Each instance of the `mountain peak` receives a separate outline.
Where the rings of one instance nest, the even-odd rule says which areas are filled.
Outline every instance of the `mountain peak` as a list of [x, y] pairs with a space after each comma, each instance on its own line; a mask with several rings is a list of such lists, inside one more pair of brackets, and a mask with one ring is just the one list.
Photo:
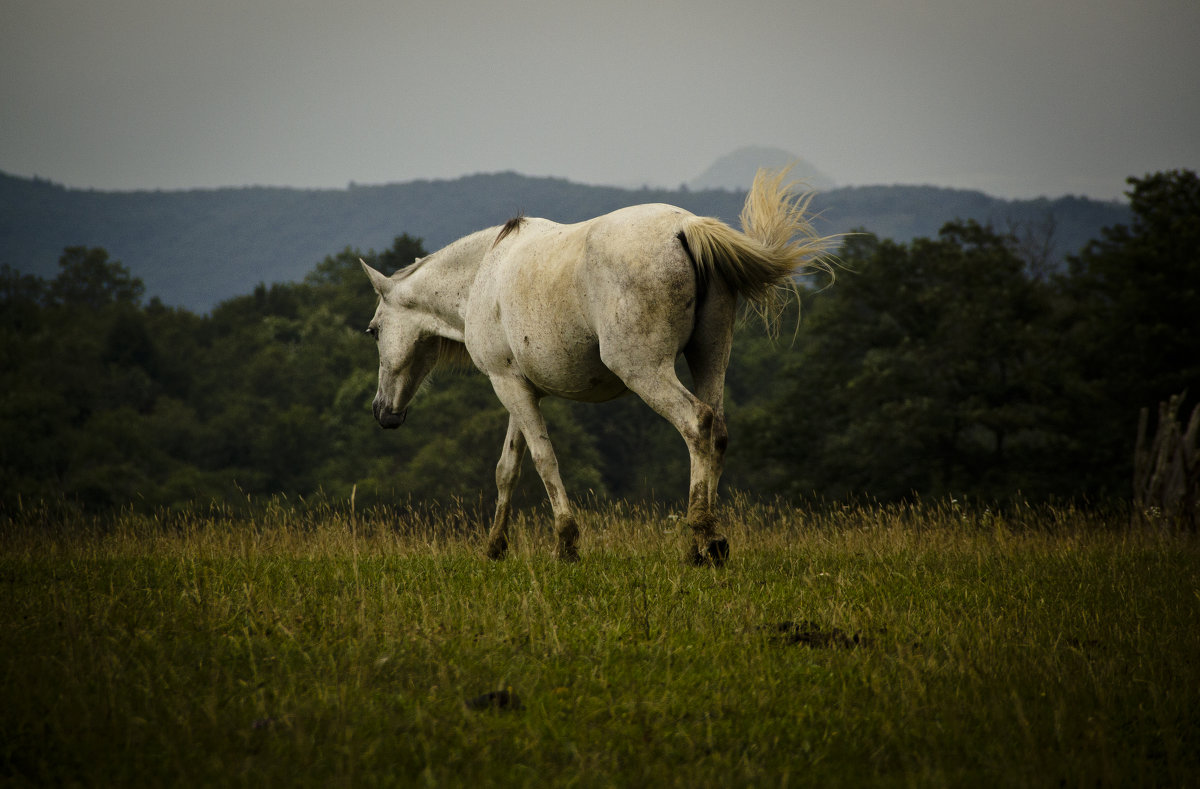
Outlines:
[[794, 163], [791, 176], [807, 183], [811, 188], [824, 191], [835, 187], [834, 181], [800, 157], [783, 149], [761, 146], [746, 146], [738, 149], [718, 159], [702, 173], [686, 184], [692, 190], [713, 189], [725, 189], [743, 191], [749, 188], [758, 169], [763, 168], [777, 170]]

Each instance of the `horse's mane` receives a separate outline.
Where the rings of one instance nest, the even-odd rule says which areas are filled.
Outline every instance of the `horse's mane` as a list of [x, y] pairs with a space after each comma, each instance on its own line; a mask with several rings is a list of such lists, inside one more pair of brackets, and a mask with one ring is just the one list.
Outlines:
[[474, 364], [464, 344], [447, 338], [439, 338], [437, 353], [437, 361], [436, 365], [438, 369], [474, 369]]
[[527, 219], [522, 211], [514, 217], [506, 222], [502, 227], [493, 243], [493, 248], [509, 235], [518, 231]]

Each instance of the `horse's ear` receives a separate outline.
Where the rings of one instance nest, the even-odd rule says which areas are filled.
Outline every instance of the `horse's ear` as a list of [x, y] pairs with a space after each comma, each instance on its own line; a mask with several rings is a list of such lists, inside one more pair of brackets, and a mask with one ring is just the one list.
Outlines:
[[371, 282], [374, 289], [380, 297], [386, 297], [394, 285], [393, 281], [367, 264], [360, 257], [360, 263]]

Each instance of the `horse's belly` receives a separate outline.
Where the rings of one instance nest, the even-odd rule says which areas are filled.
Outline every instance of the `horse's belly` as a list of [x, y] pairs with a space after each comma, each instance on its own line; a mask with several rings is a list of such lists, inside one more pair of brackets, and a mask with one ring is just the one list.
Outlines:
[[568, 343], [552, 342], [541, 346], [532, 338], [522, 338], [526, 347], [520, 350], [514, 348], [517, 365], [526, 379], [544, 393], [572, 400], [587, 402], [603, 402], [624, 394], [627, 390], [621, 379], [605, 366], [600, 359], [598, 343]]

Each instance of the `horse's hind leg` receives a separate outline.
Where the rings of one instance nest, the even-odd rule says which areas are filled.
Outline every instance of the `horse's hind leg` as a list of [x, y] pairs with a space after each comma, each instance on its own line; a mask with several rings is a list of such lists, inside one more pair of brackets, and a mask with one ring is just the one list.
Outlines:
[[676, 377], [673, 366], [668, 359], [654, 369], [628, 372], [621, 376], [628, 387], [677, 429], [686, 442], [690, 457], [690, 477], [687, 519], [693, 531], [693, 544], [688, 553], [689, 560], [697, 564], [722, 564], [728, 553], [728, 542], [716, 534], [716, 521], [713, 505], [724, 446], [724, 432], [723, 419], [714, 408], [688, 391]]
[[684, 349], [684, 354], [693, 378], [696, 396], [714, 410], [710, 457], [714, 482], [710, 489], [710, 508], [716, 508], [717, 484], [724, 468], [724, 459], [728, 438], [723, 407], [725, 379], [730, 357], [737, 297], [718, 282], [713, 282], [698, 309], [693, 333]]
[[719, 481], [724, 469], [724, 459], [728, 438], [723, 406], [725, 377], [730, 357], [737, 296], [717, 282], [713, 282], [697, 309], [693, 333], [684, 349], [684, 354], [693, 378], [696, 398], [713, 410], [706, 451], [702, 453], [708, 498], [707, 507], [709, 528], [696, 531], [688, 558], [693, 564], [723, 563], [729, 552], [728, 541], [715, 533], [717, 493]]

